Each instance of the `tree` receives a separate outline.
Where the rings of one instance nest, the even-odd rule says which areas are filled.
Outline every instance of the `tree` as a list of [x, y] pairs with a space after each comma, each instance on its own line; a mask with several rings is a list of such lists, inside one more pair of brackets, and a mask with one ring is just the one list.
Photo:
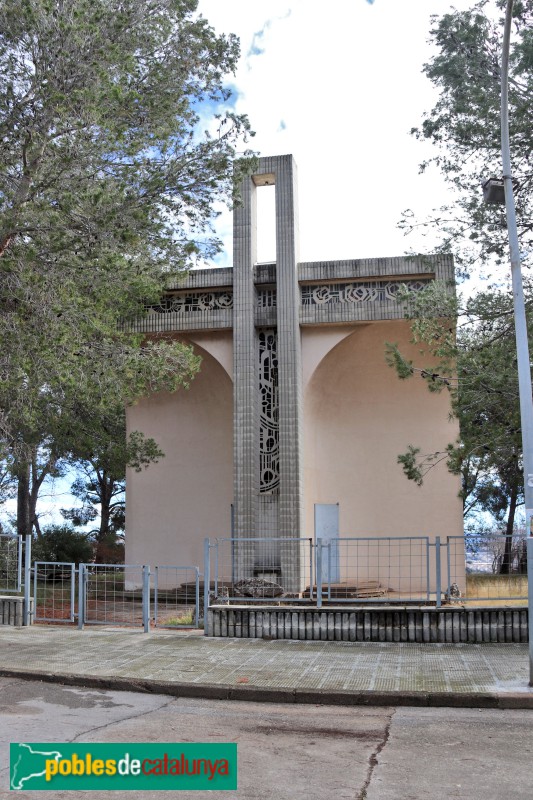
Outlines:
[[[431, 357], [425, 367], [407, 363], [395, 347], [391, 346], [388, 358], [403, 378], [418, 372], [433, 391], [449, 390], [452, 397], [452, 411], [460, 423], [460, 441], [446, 444], [440, 453], [422, 454], [413, 443], [399, 459], [408, 478], [420, 483], [434, 464], [445, 459], [450, 470], [461, 475], [465, 514], [487, 509], [501, 524], [505, 517], [508, 547], [500, 569], [509, 570], [511, 539], [516, 508], [522, 500], [520, 416], [519, 412], [515, 344], [511, 297], [506, 291], [508, 277], [500, 271], [495, 274], [496, 284], [462, 304], [456, 303], [445, 287], [436, 285], [413, 298], [414, 336]], [[435, 211], [429, 219], [418, 221], [412, 211], [405, 212], [402, 226], [407, 233], [419, 226], [430, 227], [441, 235], [440, 251], [454, 253], [459, 277], [490, 270], [508, 262], [507, 225], [502, 207], [484, 204], [479, 186], [484, 178], [501, 176], [500, 105], [502, 36], [504, 0], [481, 0], [466, 11], [455, 11], [434, 18], [430, 34], [437, 53], [423, 68], [440, 93], [437, 102], [413, 134], [434, 144], [438, 155], [421, 165], [422, 172], [431, 164], [438, 167], [454, 192], [455, 200]], [[533, 119], [530, 100], [533, 84], [533, 0], [517, 0], [514, 5], [514, 29], [511, 43], [510, 110], [510, 136], [519, 234], [525, 263], [529, 262], [533, 235], [531, 190], [532, 186], [531, 155], [533, 140]], [[531, 287], [526, 286], [528, 313], [531, 307]]]
[[125, 431], [125, 415], [123, 406], [117, 406], [114, 416], [107, 419], [96, 440], [90, 428], [85, 438], [78, 440], [77, 457], [74, 463], [78, 471], [78, 475], [71, 488], [71, 493], [81, 501], [81, 506], [62, 510], [63, 516], [75, 526], [85, 526], [99, 517], [98, 527], [91, 530], [90, 535], [96, 543], [96, 559], [99, 563], [114, 560], [116, 555], [123, 555], [120, 546], [120, 539], [125, 527], [125, 474], [127, 465], [139, 472], [165, 455], [153, 439], [146, 439], [140, 432], [133, 432], [126, 440]]
[[[455, 298], [444, 285], [436, 283], [416, 295], [410, 295], [413, 341], [419, 345], [427, 361], [418, 365], [404, 358], [396, 345], [388, 345], [388, 361], [403, 379], [418, 375], [432, 392], [448, 391], [451, 399], [451, 413], [459, 420], [460, 438], [455, 442], [445, 444], [440, 452], [422, 454], [413, 443], [398, 459], [407, 477], [420, 485], [436, 463], [445, 461], [450, 471], [461, 476], [465, 517], [481, 510], [489, 512], [502, 525], [505, 519], [506, 549], [500, 571], [508, 572], [511, 556], [511, 541], [517, 508], [523, 500], [520, 417], [512, 300], [507, 293], [487, 290], [467, 299]], [[532, 305], [531, 288], [527, 286], [528, 311]], [[531, 335], [533, 339], [533, 318], [528, 314]]]
[[[235, 69], [239, 45], [234, 36], [216, 36], [205, 20], [195, 15], [196, 0], [5, 0], [0, 6], [0, 319], [0, 436], [10, 454], [19, 489], [19, 534], [29, 533], [28, 495], [31, 490], [31, 454], [44, 444], [56, 458], [76, 450], [76, 442], [91, 420], [97, 433], [100, 417], [150, 391], [184, 386], [200, 366], [190, 350], [177, 342], [155, 341], [144, 344], [132, 325], [147, 304], [156, 301], [170, 281], [174, 285], [185, 268], [217, 250], [218, 242], [209, 235], [214, 200], [231, 197], [235, 147], [249, 127], [246, 118], [223, 110], [229, 94], [222, 80]], [[214, 112], [220, 107], [217, 135], [199, 132], [198, 125], [202, 103]], [[237, 176], [250, 165], [245, 157], [236, 166]]]
[[[437, 155], [420, 165], [422, 172], [432, 163], [441, 171], [454, 193], [455, 201], [437, 209], [429, 219], [419, 221], [411, 210], [406, 211], [401, 225], [407, 233], [416, 227], [427, 226], [439, 231], [441, 238], [440, 250], [454, 253], [460, 276], [506, 263], [508, 250], [506, 222], [503, 207], [483, 203], [480, 185], [484, 178], [501, 176], [500, 109], [500, 68], [503, 21], [497, 12], [506, 6], [505, 0], [480, 0], [468, 11], [454, 11], [434, 18], [430, 36], [437, 53], [424, 67], [425, 73], [439, 91], [439, 98], [433, 109], [426, 114], [421, 126], [411, 131], [417, 138], [431, 142], [437, 149]], [[514, 7], [514, 28], [511, 43], [509, 100], [511, 152], [519, 235], [525, 264], [530, 264], [533, 239], [533, 172], [531, 168], [531, 152], [533, 144], [533, 113], [531, 103], [533, 88], [533, 0], [516, 0]]]
[[60, 510], [65, 519], [70, 520], [75, 527], [84, 526], [97, 519], [100, 509], [100, 519], [98, 527], [91, 529], [89, 533], [95, 543], [94, 556], [96, 563], [124, 563], [125, 500], [125, 480], [116, 479], [101, 469], [94, 469], [90, 461], [78, 466], [79, 473], [71, 488], [71, 493], [82, 502], [82, 506]]
[[0, 505], [6, 502], [6, 500], [13, 498], [16, 494], [16, 482], [10, 468], [9, 455], [6, 451], [3, 458], [0, 454]]
[[34, 448], [29, 457], [29, 480], [26, 491], [26, 482], [24, 482], [24, 493], [22, 487], [18, 485], [18, 502], [20, 507], [22, 503], [27, 504], [22, 513], [28, 518], [30, 527], [34, 529], [39, 538], [42, 534], [38, 511], [38, 500], [43, 486], [49, 478], [56, 479], [64, 476], [67, 469], [66, 458], [57, 458], [53, 448], [43, 446]]

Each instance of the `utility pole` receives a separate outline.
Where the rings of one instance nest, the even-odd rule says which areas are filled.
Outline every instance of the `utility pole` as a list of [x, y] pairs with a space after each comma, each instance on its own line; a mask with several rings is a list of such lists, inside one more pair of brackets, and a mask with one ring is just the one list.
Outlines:
[[523, 289], [514, 197], [511, 168], [509, 132], [508, 91], [510, 37], [514, 0], [507, 0], [502, 53], [501, 82], [501, 144], [505, 201], [510, 254], [516, 342], [523, 455], [524, 485], [524, 493], [526, 516], [526, 537], [528, 580], [529, 650], [529, 684], [533, 687], [533, 495], [533, 405], [527, 325]]

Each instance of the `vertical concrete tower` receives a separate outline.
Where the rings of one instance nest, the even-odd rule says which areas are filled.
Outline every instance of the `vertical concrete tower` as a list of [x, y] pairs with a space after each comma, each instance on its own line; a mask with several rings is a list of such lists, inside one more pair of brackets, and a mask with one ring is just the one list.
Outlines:
[[[234, 212], [234, 534], [235, 538], [256, 537], [299, 538], [302, 528], [302, 379], [299, 316], [300, 301], [297, 269], [298, 257], [297, 188], [296, 165], [291, 155], [261, 159], [256, 173], [243, 182], [243, 205]], [[257, 259], [257, 213], [256, 192], [260, 186], [275, 185], [276, 249], [275, 275], [268, 274], [268, 268], [264, 269], [266, 283], [254, 281], [254, 269]], [[258, 311], [275, 308], [275, 324], [261, 327]], [[286, 576], [288, 563], [281, 569]], [[284, 560], [282, 547], [280, 557]]]

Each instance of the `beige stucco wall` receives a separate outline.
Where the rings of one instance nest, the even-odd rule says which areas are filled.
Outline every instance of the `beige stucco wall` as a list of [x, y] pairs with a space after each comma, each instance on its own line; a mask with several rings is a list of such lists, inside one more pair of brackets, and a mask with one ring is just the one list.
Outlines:
[[[407, 480], [397, 462], [398, 454], [405, 452], [409, 443], [419, 447], [422, 453], [442, 450], [457, 434], [457, 425], [449, 420], [449, 398], [446, 391], [439, 395], [430, 394], [423, 380], [415, 377], [401, 382], [385, 361], [385, 341], [398, 342], [405, 353], [417, 361], [418, 352], [409, 343], [409, 325], [405, 321], [362, 324], [346, 336], [323, 357], [308, 380], [304, 396], [304, 516], [307, 535], [314, 535], [314, 503], [339, 503], [340, 536], [434, 536], [460, 535], [462, 531], [462, 505], [458, 496], [460, 485], [458, 477], [450, 475], [443, 463], [432, 469], [421, 488]], [[411, 571], [409, 579], [416, 583], [416, 573], [426, 573], [421, 557], [417, 556], [418, 570]], [[320, 348], [321, 328], [310, 332], [316, 347]], [[364, 547], [358, 549], [359, 568], [363, 568], [365, 561]], [[362, 571], [363, 578], [379, 577]], [[356, 561], [354, 548], [348, 560]], [[310, 351], [307, 359], [315, 358]]]
[[[340, 503], [340, 536], [438, 536], [462, 533], [462, 512], [458, 479], [448, 473], [444, 464], [435, 467], [420, 488], [405, 478], [396, 458], [412, 443], [426, 452], [443, 449], [456, 436], [456, 425], [448, 421], [449, 399], [446, 393], [431, 396], [421, 378], [400, 381], [393, 370], [385, 364], [385, 341], [400, 342], [403, 351], [417, 359], [417, 352], [409, 343], [409, 324], [399, 321], [345, 326], [301, 329], [304, 402], [304, 536], [314, 536], [314, 503]], [[230, 535], [233, 498], [233, 383], [228, 373], [232, 370], [232, 341], [230, 332], [196, 334], [190, 337], [203, 359], [202, 368], [188, 391], [156, 394], [128, 409], [128, 430], [140, 430], [157, 440], [167, 456], [141, 473], [127, 472], [126, 563], [203, 565], [203, 538]], [[410, 569], [410, 581], [423, 574], [402, 554], [402, 571]], [[358, 550], [359, 571], [365, 566], [365, 553]], [[344, 564], [355, 563], [355, 550], [344, 559]], [[351, 579], [347, 571], [342, 579]]]
[[203, 358], [201, 369], [188, 390], [179, 390], [172, 394], [163, 392], [142, 400], [127, 410], [128, 430], [140, 430], [157, 441], [165, 453], [165, 457], [140, 474], [128, 469], [127, 478], [126, 534], [126, 563], [193, 565], [203, 565], [203, 538], [230, 534], [233, 485], [232, 465], [233, 439], [233, 395], [232, 382], [226, 370], [231, 361], [232, 348], [231, 334], [218, 333], [194, 336], [195, 349]]

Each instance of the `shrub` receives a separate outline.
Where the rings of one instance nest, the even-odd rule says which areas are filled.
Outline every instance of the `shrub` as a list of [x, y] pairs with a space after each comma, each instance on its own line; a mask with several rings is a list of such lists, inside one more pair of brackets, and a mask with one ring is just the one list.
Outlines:
[[84, 534], [76, 531], [68, 525], [53, 525], [45, 528], [41, 537], [32, 541], [32, 561], [65, 562], [78, 564], [93, 561], [93, 546], [88, 534]]

